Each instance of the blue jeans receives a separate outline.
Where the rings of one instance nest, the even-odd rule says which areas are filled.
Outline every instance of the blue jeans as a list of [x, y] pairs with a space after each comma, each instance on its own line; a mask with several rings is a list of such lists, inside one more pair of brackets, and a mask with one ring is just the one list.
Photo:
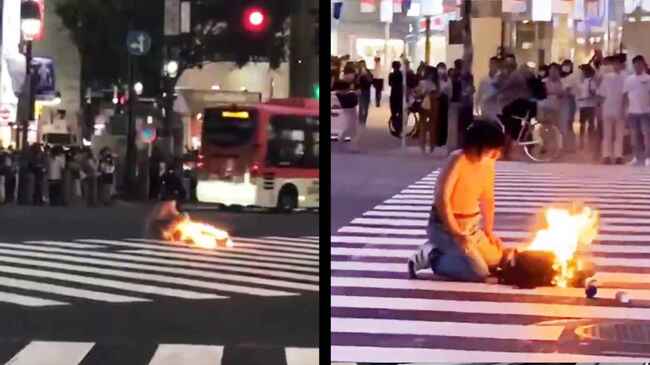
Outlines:
[[[447, 230], [434, 211], [429, 219], [428, 234], [429, 242], [421, 247], [412, 259], [414, 261], [416, 270], [432, 267], [434, 273], [454, 280], [472, 282], [484, 282], [490, 274], [489, 269], [498, 265], [504, 253], [499, 248], [490, 243], [482, 228], [480, 215], [470, 218], [456, 218], [461, 230], [469, 235], [469, 246], [465, 249], [461, 248], [456, 240]], [[434, 248], [438, 249], [441, 255], [430, 255]]]
[[650, 158], [650, 114], [628, 114], [627, 122], [632, 134], [632, 142], [636, 159], [640, 162], [646, 158]]

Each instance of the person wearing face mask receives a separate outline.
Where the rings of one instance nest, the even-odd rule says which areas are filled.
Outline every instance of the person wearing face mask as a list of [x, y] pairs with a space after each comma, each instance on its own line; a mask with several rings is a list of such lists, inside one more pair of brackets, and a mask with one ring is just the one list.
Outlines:
[[490, 58], [488, 75], [487, 75], [480, 81], [477, 96], [477, 102], [476, 102], [480, 109], [480, 113], [482, 117], [490, 120], [497, 121], [498, 119], [497, 115], [501, 112], [501, 108], [498, 103], [496, 86], [495, 86], [500, 66], [500, 60], [495, 56]]
[[[603, 99], [602, 107], [603, 117], [602, 132], [603, 130], [602, 149], [602, 163], [609, 164], [613, 162], [617, 164], [623, 164], [623, 144], [625, 128], [623, 101], [623, 87], [626, 77], [624, 71], [624, 55], [609, 56], [604, 61], [609, 65], [610, 71], [604, 74], [601, 82], [599, 86], [598, 93]], [[614, 162], [611, 158], [615, 158]]]
[[[429, 152], [433, 152], [437, 141], [437, 137], [439, 109], [439, 90], [437, 69], [427, 65], [424, 72], [424, 76], [418, 85], [416, 92], [422, 101], [420, 108], [419, 128], [418, 128], [422, 152], [426, 154], [428, 145]], [[430, 137], [427, 143], [427, 136]]]
[[[582, 74], [579, 72], [573, 72], [573, 64], [571, 60], [564, 60], [561, 65], [560, 75], [565, 92], [560, 100], [560, 117], [563, 124], [567, 126], [572, 132], [575, 118], [578, 107], [576, 98], [579, 93], [582, 86]], [[573, 133], [569, 133], [566, 142], [568, 149], [572, 151], [575, 149], [575, 141], [573, 138]]]
[[506, 54], [502, 65], [501, 72], [495, 80], [495, 85], [498, 92], [498, 104], [502, 107], [500, 120], [506, 129], [506, 141], [504, 151], [504, 159], [510, 159], [510, 154], [514, 140], [518, 137], [521, 129], [521, 120], [516, 118], [522, 118], [526, 116], [533, 117], [537, 115], [537, 104], [530, 100], [532, 95], [526, 77], [522, 71], [518, 69], [516, 59], [513, 54]]
[[494, 232], [495, 195], [494, 190], [496, 160], [500, 157], [505, 140], [504, 132], [499, 125], [492, 121], [478, 120], [468, 127], [462, 149], [452, 152], [441, 171], [434, 190], [434, 199], [428, 224], [428, 242], [419, 249], [408, 261], [408, 270], [410, 278], [415, 278], [418, 270], [432, 268], [435, 274], [444, 276], [453, 280], [473, 282], [485, 282], [489, 276], [508, 255], [504, 250], [502, 241]]
[[437, 137], [438, 138], [437, 145], [439, 146], [443, 146], [447, 144], [448, 123], [448, 116], [450, 97], [452, 94], [452, 85], [446, 65], [444, 62], [439, 62], [436, 67], [438, 75], [439, 94], [439, 113], [438, 117], [439, 125]]

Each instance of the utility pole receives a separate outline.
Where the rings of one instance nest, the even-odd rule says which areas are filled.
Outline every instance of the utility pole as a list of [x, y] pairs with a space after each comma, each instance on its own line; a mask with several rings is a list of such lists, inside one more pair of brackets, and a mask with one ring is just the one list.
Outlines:
[[[136, 173], [135, 175], [136, 163], [135, 128], [135, 125], [133, 115], [133, 99], [135, 95], [133, 88], [134, 81], [133, 68], [134, 59], [130, 51], [127, 52], [128, 58], [128, 67], [129, 71], [128, 82], [128, 121], [127, 144], [125, 184], [129, 197], [133, 198], [135, 197]], [[133, 5], [129, 20], [129, 32], [134, 29], [135, 14], [137, 7], [137, 0], [133, 0]]]
[[426, 16], [425, 21], [425, 27], [426, 25], [425, 34], [425, 64], [430, 65], [430, 57], [431, 51], [430, 36], [431, 20], [431, 16]]

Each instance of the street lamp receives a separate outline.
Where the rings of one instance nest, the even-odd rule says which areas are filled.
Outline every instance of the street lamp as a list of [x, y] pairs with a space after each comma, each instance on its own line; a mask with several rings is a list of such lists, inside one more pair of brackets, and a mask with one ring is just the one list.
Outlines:
[[177, 71], [178, 73], [179, 66], [177, 61], [171, 60], [165, 66], [165, 71], [168, 76], [173, 78], [177, 76]]
[[22, 137], [22, 147], [24, 150], [27, 146], [28, 129], [30, 121], [34, 120], [34, 109], [35, 99], [33, 93], [33, 75], [31, 67], [32, 59], [32, 42], [40, 33], [42, 24], [41, 17], [41, 12], [39, 4], [35, 1], [31, 0], [21, 2], [21, 30], [22, 36], [26, 44], [25, 54], [26, 58], [26, 75], [25, 82], [27, 82], [29, 101], [28, 117], [23, 120]]
[[138, 96], [142, 95], [143, 89], [143, 84], [140, 82], [136, 82], [134, 86], [134, 90], [137, 96]]

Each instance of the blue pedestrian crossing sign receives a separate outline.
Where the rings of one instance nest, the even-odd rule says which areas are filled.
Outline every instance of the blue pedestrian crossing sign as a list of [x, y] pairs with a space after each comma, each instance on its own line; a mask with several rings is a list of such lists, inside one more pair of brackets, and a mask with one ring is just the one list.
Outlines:
[[140, 31], [129, 31], [127, 35], [127, 47], [130, 54], [137, 56], [141, 56], [147, 54], [150, 49], [151, 45], [151, 39], [148, 33]]

